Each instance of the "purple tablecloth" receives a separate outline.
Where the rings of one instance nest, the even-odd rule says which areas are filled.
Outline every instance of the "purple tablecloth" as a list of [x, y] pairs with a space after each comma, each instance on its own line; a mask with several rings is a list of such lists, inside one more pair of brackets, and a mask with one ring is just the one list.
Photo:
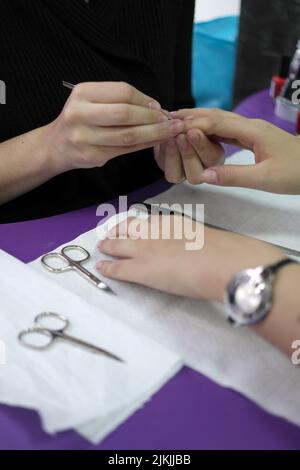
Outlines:
[[296, 125], [283, 120], [277, 117], [274, 113], [274, 103], [269, 96], [269, 90], [263, 90], [263, 91], [251, 96], [244, 101], [237, 107], [235, 111], [240, 114], [249, 118], [257, 118], [264, 119], [270, 122], [288, 132], [295, 133], [296, 131]]
[[[265, 90], [249, 97], [244, 101], [236, 108], [235, 112], [246, 117], [251, 118], [259, 118], [264, 119], [270, 122], [286, 131], [291, 133], [295, 133], [296, 129], [296, 125], [283, 120], [277, 117], [274, 113], [274, 103], [269, 96], [269, 90]], [[236, 152], [236, 148], [230, 145], [226, 145], [225, 148], [227, 157]]]
[[[300, 449], [300, 428], [292, 425], [267, 413], [239, 394], [231, 390], [220, 387], [202, 375], [185, 368], [157, 393], [150, 402], [113, 433], [97, 448], [109, 450], [136, 449]], [[0, 248], [27, 262], [92, 228], [98, 223], [95, 207], [41, 220], [0, 226]], [[0, 449], [96, 449], [72, 431], [65, 432], [51, 438], [41, 430], [39, 418], [35, 412], [23, 409], [0, 406]], [[250, 98], [238, 109], [238, 113], [254, 117], [262, 117], [271, 120], [271, 108], [266, 92]], [[146, 197], [160, 192], [167, 187], [167, 183], [160, 183], [137, 192], [130, 196], [130, 203], [141, 201]]]

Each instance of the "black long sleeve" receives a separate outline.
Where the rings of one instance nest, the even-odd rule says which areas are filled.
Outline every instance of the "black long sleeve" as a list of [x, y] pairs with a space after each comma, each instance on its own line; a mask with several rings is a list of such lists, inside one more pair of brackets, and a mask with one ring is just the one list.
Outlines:
[[192, 76], [191, 58], [192, 40], [192, 31], [191, 24], [193, 24], [195, 9], [195, 0], [186, 0], [181, 7], [182, 11], [181, 20], [177, 37], [175, 64], [175, 95], [174, 110], [177, 110], [187, 108], [192, 108], [196, 105], [193, 97], [191, 88]]
[[[70, 92], [61, 86], [63, 80], [73, 83], [88, 81], [125, 81], [158, 100], [167, 109], [191, 105], [190, 74], [191, 51], [190, 47], [193, 22], [193, 0], [90, 0], [88, 4], [83, 0], [0, 0], [0, 16], [2, 20], [0, 32], [0, 79], [5, 81], [7, 89], [7, 105], [0, 105], [0, 142], [47, 124], [59, 115]], [[102, 168], [72, 171], [58, 176], [30, 192], [0, 207], [0, 223], [52, 215], [106, 201], [159, 179], [162, 175], [154, 160], [152, 149], [113, 159]]]

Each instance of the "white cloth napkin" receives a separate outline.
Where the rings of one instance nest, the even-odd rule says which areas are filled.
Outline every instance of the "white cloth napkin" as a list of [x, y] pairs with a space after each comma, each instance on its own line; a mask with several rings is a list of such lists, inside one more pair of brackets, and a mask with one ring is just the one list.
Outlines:
[[[0, 340], [4, 341], [7, 355], [6, 364], [0, 366], [0, 402], [9, 405], [15, 405], [36, 410], [40, 415], [44, 430], [49, 433], [53, 433], [78, 426], [98, 416], [98, 432], [101, 439], [107, 435], [112, 429], [141, 406], [170, 378], [180, 369], [181, 363], [176, 354], [171, 353], [152, 340], [143, 336], [105, 312], [102, 293], [96, 291], [101, 299], [97, 308], [89, 304], [82, 298], [50, 281], [29, 266], [22, 263], [0, 250], [0, 296], [1, 300], [0, 321]], [[20, 331], [32, 326], [35, 315], [48, 310], [65, 316], [71, 321], [67, 333], [101, 347], [124, 359], [125, 363], [121, 363], [59, 339], [48, 351], [37, 351], [28, 349], [21, 345], [17, 338]]]
[[[300, 421], [300, 376], [299, 369], [277, 350], [249, 330], [232, 328], [225, 320], [223, 307], [212, 303], [191, 300], [168, 295], [150, 289], [109, 280], [109, 282], [118, 295], [116, 298], [99, 296], [94, 287], [85, 282], [75, 273], [70, 272], [62, 275], [56, 275], [46, 272], [38, 260], [32, 264], [36, 269], [52, 280], [79, 294], [97, 307], [104, 305], [112, 317], [119, 319], [182, 356], [186, 364], [222, 385], [236, 390], [252, 400], [268, 411], [299, 425]], [[203, 186], [195, 188], [183, 183], [147, 202], [168, 202], [205, 203], [206, 221], [267, 240], [283, 244], [299, 250], [300, 197], [288, 197], [276, 196], [256, 191]], [[83, 246], [95, 256], [85, 266], [96, 274], [95, 263], [103, 258], [94, 247], [98, 242], [97, 230], [93, 230], [77, 238], [73, 243]], [[83, 430], [91, 439], [97, 435], [97, 421], [87, 426]], [[252, 156], [247, 152], [242, 152], [232, 160], [236, 163], [246, 163]], [[121, 311], [115, 307], [118, 299], [122, 300], [124, 307]]]

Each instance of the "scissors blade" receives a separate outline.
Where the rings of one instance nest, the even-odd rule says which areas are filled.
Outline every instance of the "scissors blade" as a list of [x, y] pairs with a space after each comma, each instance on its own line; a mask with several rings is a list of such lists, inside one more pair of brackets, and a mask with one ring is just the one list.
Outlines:
[[109, 358], [117, 361], [123, 363], [125, 363], [125, 361], [118, 356], [105, 350], [101, 348], [95, 347], [93, 347], [93, 349], [95, 352], [103, 354]]
[[104, 282], [100, 280], [98, 284], [98, 288], [103, 291], [110, 293], [114, 295], [116, 295], [116, 293], [112, 290], [113, 289]]
[[[67, 259], [71, 268], [75, 270], [80, 274], [86, 279], [93, 284], [98, 288], [104, 292], [108, 292], [107, 293], [116, 295], [116, 294], [108, 284], [107, 284], [84, 267], [82, 264], [85, 260], [81, 261], [76, 261], [68, 257]], [[66, 256], [65, 254], [62, 256]]]
[[106, 292], [110, 294], [116, 295], [116, 294], [108, 284], [102, 280], [86, 269], [79, 263], [72, 261], [71, 260], [72, 267], [75, 269], [88, 280], [92, 283], [98, 288], [104, 292]]
[[53, 334], [59, 338], [63, 339], [72, 343], [86, 348], [93, 352], [98, 353], [104, 355], [109, 358], [117, 361], [122, 363], [126, 362], [118, 356], [104, 349], [87, 342], [61, 332], [53, 332]]
[[[159, 213], [165, 215], [170, 215], [170, 213], [178, 214], [178, 215], [190, 217], [186, 214], [178, 212], [179, 211], [170, 211], [169, 209], [165, 208], [161, 208], [157, 205], [153, 205], [146, 203], [141, 203], [141, 206], [145, 206], [149, 215], [152, 213], [157, 214]], [[295, 250], [287, 247], [269, 242], [265, 242], [268, 243], [268, 244], [284, 251], [287, 255], [295, 257], [300, 258], [300, 251]], [[229, 233], [233, 233], [237, 234], [238, 233], [225, 228], [219, 227], [215, 225], [207, 223], [204, 223], [205, 226], [211, 228]], [[190, 218], [196, 222], [200, 222], [198, 220], [193, 217]], [[138, 205], [138, 210], [139, 210], [142, 208]]]

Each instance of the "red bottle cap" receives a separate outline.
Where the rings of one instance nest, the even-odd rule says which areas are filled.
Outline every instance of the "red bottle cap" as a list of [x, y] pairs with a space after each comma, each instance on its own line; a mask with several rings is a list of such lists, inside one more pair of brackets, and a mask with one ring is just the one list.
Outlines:
[[299, 136], [300, 134], [300, 112], [299, 110], [298, 115], [296, 127], [296, 131]]

